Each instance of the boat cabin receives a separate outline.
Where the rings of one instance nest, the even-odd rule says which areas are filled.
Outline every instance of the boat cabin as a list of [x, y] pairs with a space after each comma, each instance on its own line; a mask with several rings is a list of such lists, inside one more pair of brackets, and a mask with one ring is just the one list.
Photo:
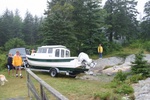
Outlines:
[[58, 45], [50, 45], [48, 46], [44, 46], [38, 47], [38, 49], [36, 53], [37, 54], [48, 55], [50, 57], [62, 57], [60, 58], [66, 57], [70, 57], [70, 50], [65, 47], [66, 46]]

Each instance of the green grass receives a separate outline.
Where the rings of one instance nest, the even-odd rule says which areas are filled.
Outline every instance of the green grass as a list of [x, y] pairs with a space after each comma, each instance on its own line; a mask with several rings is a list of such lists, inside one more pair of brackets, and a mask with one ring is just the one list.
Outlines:
[[[143, 49], [139, 48], [136, 48], [126, 47], [121, 50], [119, 51], [114, 51], [109, 54], [105, 55], [104, 54], [104, 58], [117, 56], [120, 57], [124, 57], [128, 56], [132, 54], [136, 54], [140, 52], [142, 49], [146, 55], [147, 54], [149, 53], [149, 52]], [[96, 58], [96, 57], [95, 56], [95, 58]]]
[[[52, 78], [48, 73], [39, 72], [35, 72], [36, 74], [37, 75], [47, 83], [57, 90], [65, 96], [70, 100], [100, 100], [96, 97], [102, 97], [105, 98], [101, 100], [120, 100], [121, 100], [122, 95], [115, 93], [114, 90], [115, 89], [110, 86], [110, 81], [111, 81], [113, 77], [102, 75], [98, 76], [99, 81], [87, 80], [85, 80], [73, 78], [68, 77], [63, 75], [56, 78]], [[0, 74], [4, 74], [6, 77], [8, 81], [9, 82], [6, 82], [4, 86], [0, 86], [0, 92], [1, 92], [0, 96], [0, 100], [2, 99], [11, 98], [15, 98], [22, 97], [26, 99], [27, 100], [29, 100], [28, 95], [28, 91], [26, 83], [26, 73], [23, 69], [23, 75], [24, 77], [22, 79], [14, 77], [15, 76], [9, 75], [8, 74], [6, 69], [2, 71], [0, 71]], [[116, 56], [125, 57], [131, 54], [135, 54], [139, 52], [140, 50], [141, 49], [131, 48], [124, 48], [124, 49], [118, 52], [113, 52], [107, 55], [102, 56], [105, 58], [108, 57]], [[35, 80], [33, 82], [38, 90], [38, 92], [40, 87], [39, 85]], [[94, 56], [92, 57], [96, 59], [98, 58], [98, 55]], [[106, 96], [110, 96], [107, 99], [104, 97]], [[145, 53], [147, 53], [146, 51]]]
[[[0, 74], [4, 74], [6, 78], [8, 81], [9, 82], [5, 82], [5, 85], [1, 86], [0, 87], [1, 94], [0, 97], [1, 100], [3, 99], [10, 98], [25, 97], [27, 97], [27, 93], [26, 82], [26, 78], [25, 77], [21, 79], [18, 77], [18, 78], [12, 75], [12, 72], [11, 75], [8, 75], [7, 70], [4, 70], [0, 72]], [[25, 73], [23, 70], [23, 75], [25, 75]]]
[[46, 82], [65, 96], [70, 100], [94, 100], [94, 94], [101, 91], [106, 91], [106, 89], [102, 87], [112, 79], [108, 78], [110, 77], [104, 76], [100, 76], [102, 79], [102, 77], [105, 78], [103, 77], [110, 79], [108, 82], [108, 80], [98, 81], [83, 80], [74, 78], [71, 78], [67, 76], [62, 75], [62, 76], [60, 75], [56, 78], [54, 78], [50, 77], [48, 73], [46, 73], [36, 72], [36, 74]]
[[[95, 97], [95, 95], [99, 95], [102, 93], [109, 91], [109, 94], [112, 96], [117, 96], [118, 98], [117, 100], [121, 100], [119, 98], [121, 97], [120, 95], [113, 93], [113, 89], [109, 88], [106, 88], [106, 84], [109, 83], [112, 78], [113, 77], [107, 76], [103, 76], [105, 75], [99, 76], [99, 81], [88, 80], [84, 80], [75, 78], [71, 78], [63, 75], [56, 78], [54, 78], [50, 77], [48, 73], [40, 72], [35, 72], [36, 74], [37, 75], [51, 86], [68, 98], [70, 100], [97, 100], [93, 97]], [[0, 97], [0, 99], [13, 98], [23, 97], [24, 98], [27, 100], [29, 100], [28, 95], [28, 91], [26, 83], [26, 73], [24, 69], [22, 72], [24, 77], [21, 80], [19, 77], [15, 77], [7, 74], [7, 70], [4, 70], [0, 72], [0, 73], [5, 75], [8, 81], [9, 82], [6, 82], [4, 86], [0, 86], [0, 91], [2, 91]], [[39, 91], [39, 87], [40, 87], [37, 81], [33, 80], [33, 84], [34, 83], [37, 90]]]

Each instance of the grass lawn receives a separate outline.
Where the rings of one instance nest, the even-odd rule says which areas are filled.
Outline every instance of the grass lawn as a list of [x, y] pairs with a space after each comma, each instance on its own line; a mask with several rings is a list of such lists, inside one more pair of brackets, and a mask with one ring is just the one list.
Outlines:
[[[99, 81], [85, 80], [75, 78], [71, 78], [63, 75], [55, 78], [52, 78], [48, 73], [40, 72], [36, 72], [34, 73], [38, 76], [55, 89], [65, 96], [70, 100], [121, 100], [122, 94], [120, 94], [114, 93], [114, 89], [118, 89], [119, 86], [118, 86], [114, 88], [115, 84], [113, 85], [114, 84], [109, 85], [110, 81], [113, 77], [103, 75], [99, 76]], [[22, 80], [18, 77], [12, 76], [13, 75], [8, 75], [7, 70], [8, 69], [4, 69], [6, 70], [0, 71], [0, 74], [4, 74], [6, 77], [8, 81], [9, 82], [6, 82], [4, 86], [0, 86], [0, 100], [5, 100], [8, 98], [24, 98], [24, 100], [30, 100], [30, 98], [28, 96], [28, 91], [26, 83], [26, 74], [25, 70], [22, 70], [23, 76]], [[107, 57], [117, 56], [124, 57], [128, 56], [128, 55], [137, 53], [142, 49], [130, 48], [127, 47], [120, 51], [113, 52], [104, 56], [104, 58]], [[99, 96], [103, 97], [107, 95], [111, 95], [109, 97], [109, 99], [98, 99], [94, 97]], [[39, 93], [39, 88], [40, 88], [39, 84], [34, 80], [33, 82], [36, 87]], [[98, 55], [96, 55], [91, 58], [98, 59]], [[1, 58], [4, 58], [7, 55], [2, 55], [5, 56]], [[149, 53], [145, 51], [144, 51], [144, 53]], [[112, 88], [111, 85], [114, 87]], [[31, 99], [34, 100], [36, 99]], [[53, 100], [55, 99], [50, 99]]]
[[11, 75], [8, 75], [7, 70], [4, 70], [0, 72], [0, 74], [4, 74], [6, 78], [8, 81], [9, 82], [5, 82], [5, 85], [1, 86], [0, 87], [0, 92], [1, 90], [0, 95], [0, 100], [8, 98], [15, 98], [22, 97], [27, 98], [28, 94], [27, 96], [28, 91], [27, 93], [26, 82], [25, 71], [23, 70], [22, 72], [23, 76], [22, 80], [20, 77], [16, 77], [12, 75], [12, 72]]
[[[50, 85], [55, 89], [65, 96], [70, 100], [100, 100], [94, 98], [97, 94], [99, 95], [104, 94], [108, 92], [109, 92], [110, 95], [114, 97], [114, 96], [118, 98], [118, 99], [114, 99], [116, 100], [120, 100], [119, 98], [121, 97], [119, 94], [114, 94], [112, 88], [109, 88], [109, 86], [107, 84], [111, 78], [110, 76], [99, 76], [100, 81], [85, 80], [73, 78], [68, 77], [63, 75], [55, 78], [53, 78], [48, 74], [50, 73], [39, 72], [35, 72], [38, 76]], [[7, 70], [3, 70], [5, 71], [1, 71], [0, 74], [4, 74], [6, 77], [8, 81], [9, 82], [6, 82], [4, 86], [0, 86], [1, 95], [0, 96], [0, 100], [2, 99], [11, 98], [15, 98], [22, 97], [26, 99], [24, 100], [29, 100], [28, 95], [28, 91], [26, 83], [26, 74], [25, 70], [22, 70], [23, 76], [25, 76], [21, 79], [18, 77], [17, 77], [10, 75], [7, 74]], [[33, 82], [35, 85], [38, 91], [39, 91], [39, 87], [40, 87], [38, 83], [36, 83], [38, 82], [33, 80]], [[107, 99], [110, 100], [112, 99]]]

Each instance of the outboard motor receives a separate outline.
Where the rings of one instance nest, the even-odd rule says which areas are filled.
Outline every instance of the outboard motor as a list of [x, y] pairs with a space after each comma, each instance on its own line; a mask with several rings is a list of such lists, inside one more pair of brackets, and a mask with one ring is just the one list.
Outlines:
[[88, 67], [92, 68], [95, 67], [96, 63], [91, 59], [89, 57], [86, 53], [82, 52], [78, 55], [78, 61], [81, 62], [82, 66], [84, 67]]

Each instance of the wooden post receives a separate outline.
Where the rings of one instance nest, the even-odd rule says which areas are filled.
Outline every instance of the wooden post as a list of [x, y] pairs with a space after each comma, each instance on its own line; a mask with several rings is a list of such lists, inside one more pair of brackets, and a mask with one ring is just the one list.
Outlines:
[[28, 91], [28, 96], [30, 99], [30, 93], [28, 85], [30, 79], [29, 78], [29, 74], [26, 70], [27, 79], [27, 83]]
[[41, 95], [41, 100], [45, 100], [44, 97], [43, 88], [41, 84], [40, 83], [40, 87]]
[[[37, 76], [28, 68], [26, 68], [27, 74], [27, 83], [28, 91], [28, 95], [31, 95], [29, 93], [29, 89], [31, 91], [36, 99], [37, 100], [47, 100], [50, 98], [47, 98], [46, 93], [45, 94], [44, 89], [47, 89], [49, 92], [50, 93], [54, 96], [59, 100], [70, 100], [61, 94], [56, 90], [49, 85], [44, 81]], [[41, 89], [40, 93], [41, 91], [41, 96], [39, 96], [32, 82], [31, 81], [30, 76], [31, 76], [36, 80], [38, 81], [40, 85], [40, 91]]]

